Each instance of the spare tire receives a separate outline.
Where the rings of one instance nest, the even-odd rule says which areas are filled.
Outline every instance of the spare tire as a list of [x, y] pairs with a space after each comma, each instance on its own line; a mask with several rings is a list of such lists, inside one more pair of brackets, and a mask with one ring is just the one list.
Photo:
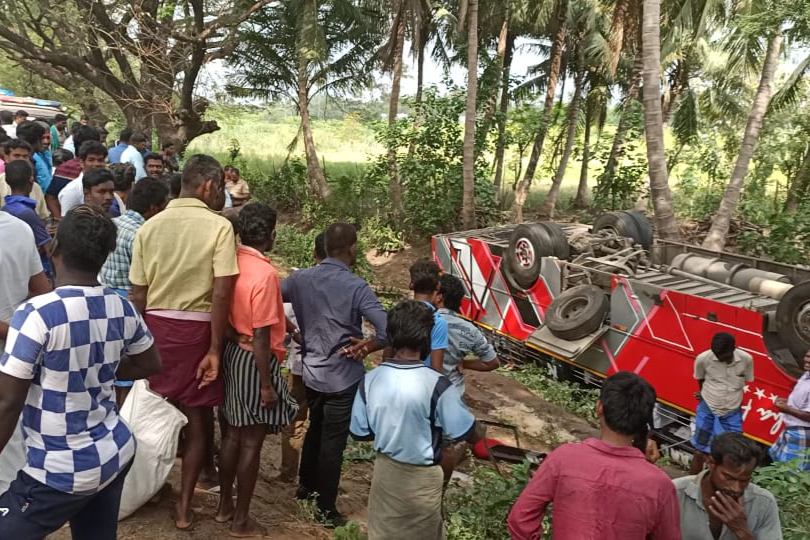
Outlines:
[[638, 212], [616, 211], [604, 214], [598, 217], [593, 224], [593, 232], [597, 232], [601, 230], [608, 229], [614, 231], [618, 236], [630, 238], [645, 249], [649, 251], [652, 245], [652, 228], [650, 223], [644, 215]]
[[645, 214], [640, 211], [635, 210], [631, 211], [624, 211], [624, 213], [630, 216], [635, 221], [640, 238], [639, 237], [638, 242], [645, 250], [650, 251], [652, 247], [653, 239], [653, 228], [651, 223]]
[[780, 300], [776, 312], [777, 334], [786, 347], [792, 352], [799, 366], [803, 366], [803, 357], [810, 348], [810, 279], [791, 287]]
[[554, 256], [554, 247], [547, 229], [539, 224], [523, 224], [517, 226], [512, 233], [506, 254], [506, 266], [512, 281], [520, 287], [527, 289], [531, 288], [537, 280], [540, 272], [541, 257]]
[[562, 260], [568, 260], [570, 257], [570, 246], [566, 235], [561, 226], [557, 223], [549, 221], [538, 223], [546, 229], [551, 242], [554, 253], [554, 256]]
[[609, 301], [606, 294], [600, 287], [593, 285], [580, 285], [566, 290], [553, 299], [546, 312], [545, 324], [556, 337], [567, 340], [574, 340], [582, 338], [595, 331], [601, 326], [609, 310]]

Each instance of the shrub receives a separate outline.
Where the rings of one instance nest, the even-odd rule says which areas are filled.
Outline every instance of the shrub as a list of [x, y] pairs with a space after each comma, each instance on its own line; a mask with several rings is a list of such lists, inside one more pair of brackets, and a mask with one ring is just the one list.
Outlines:
[[515, 501], [529, 481], [529, 461], [504, 469], [508, 472], [503, 476], [493, 469], [473, 462], [472, 479], [472, 486], [452, 485], [448, 488], [445, 497], [446, 525], [448, 540], [509, 540], [510, 536], [506, 526], [507, 517]]
[[770, 465], [756, 470], [753, 481], [759, 486], [770, 491], [776, 499], [779, 507], [782, 532], [785, 540], [805, 540], [810, 537], [810, 473], [799, 469], [799, 459], [789, 462], [777, 462]]

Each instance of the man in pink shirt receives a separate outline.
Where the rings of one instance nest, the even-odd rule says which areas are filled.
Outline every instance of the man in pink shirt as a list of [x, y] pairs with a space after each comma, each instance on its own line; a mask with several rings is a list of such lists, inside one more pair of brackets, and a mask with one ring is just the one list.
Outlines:
[[656, 398], [654, 389], [640, 377], [630, 372], [618, 372], [604, 381], [596, 409], [601, 422], [601, 438], [563, 445], [549, 455], [517, 500], [508, 517], [508, 529], [513, 540], [539, 540], [543, 536], [542, 520], [548, 505], [552, 503], [553, 540], [681, 540], [679, 504], [673, 483], [663, 471], [647, 461], [640, 448], [645, 448], [649, 425]]

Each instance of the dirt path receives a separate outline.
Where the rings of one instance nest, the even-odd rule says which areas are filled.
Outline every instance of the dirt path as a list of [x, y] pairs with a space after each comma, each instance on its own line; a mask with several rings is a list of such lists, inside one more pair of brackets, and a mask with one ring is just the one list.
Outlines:
[[[497, 373], [470, 373], [466, 375], [468, 403], [478, 418], [513, 425], [518, 428], [521, 447], [547, 452], [562, 443], [597, 435], [599, 431], [586, 421], [536, 396], [521, 384]], [[263, 449], [261, 469], [252, 505], [252, 513], [269, 531], [269, 538], [280, 540], [330, 539], [334, 534], [311, 522], [294, 498], [295, 486], [276, 481], [280, 459], [279, 436], [269, 436]], [[201, 540], [230, 538], [225, 527], [213, 521], [218, 496], [200, 494], [195, 496], [196, 525], [191, 533], [175, 530], [171, 516], [172, 505], [179, 485], [179, 467], [176, 463], [166, 489], [155, 499], [119, 525], [119, 539], [124, 540]], [[337, 507], [350, 518], [363, 523], [367, 521], [366, 506], [372, 471], [371, 462], [352, 462], [344, 465]], [[376, 281], [388, 290], [396, 289], [407, 295], [408, 276], [407, 269], [415, 261], [430, 255], [430, 244], [423, 244], [394, 255], [369, 257], [375, 269]], [[517, 443], [510, 429], [491, 427], [488, 435], [510, 445]], [[54, 540], [69, 540], [69, 532], [65, 529], [49, 537]]]

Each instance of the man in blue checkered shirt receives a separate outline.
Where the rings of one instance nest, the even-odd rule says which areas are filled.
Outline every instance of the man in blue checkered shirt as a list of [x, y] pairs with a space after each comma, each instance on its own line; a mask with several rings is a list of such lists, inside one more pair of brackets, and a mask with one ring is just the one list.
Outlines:
[[99, 285], [95, 277], [116, 243], [116, 229], [112, 221], [98, 210], [82, 205], [69, 212], [59, 226], [52, 255], [57, 275], [55, 290], [33, 298], [19, 307], [12, 317], [4, 352], [0, 360], [0, 452], [6, 446], [22, 411], [22, 427], [27, 449], [26, 465], [0, 500], [0, 539], [41, 539], [69, 522], [74, 540], [107, 540], [116, 538], [118, 509], [124, 480], [135, 453], [135, 441], [129, 428], [119, 417], [114, 401], [115, 373], [132, 380], [160, 373], [160, 360], [151, 335], [134, 306], [108, 288]]

